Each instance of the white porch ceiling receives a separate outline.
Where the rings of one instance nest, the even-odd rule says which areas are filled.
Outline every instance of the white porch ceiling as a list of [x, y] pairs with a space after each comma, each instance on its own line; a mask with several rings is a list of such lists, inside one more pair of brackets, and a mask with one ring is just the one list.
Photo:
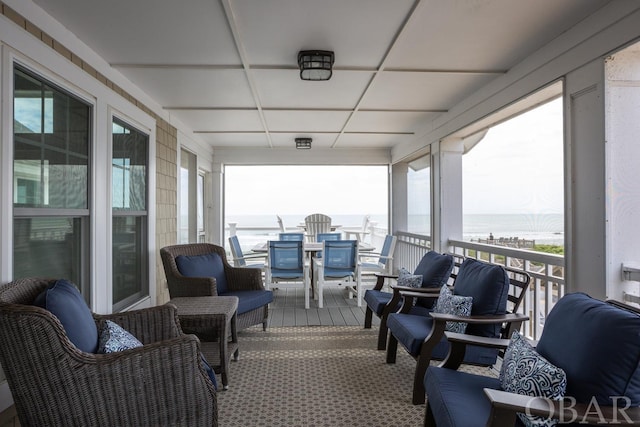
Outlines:
[[[173, 115], [213, 147], [292, 148], [296, 136], [313, 137], [313, 148], [390, 148], [411, 139], [416, 131], [495, 78], [509, 71], [512, 67], [607, 3], [601, 0], [191, 0], [183, 2], [172, 0], [33, 0]], [[297, 52], [308, 48], [335, 51], [334, 76], [327, 82], [312, 82], [299, 80]]]

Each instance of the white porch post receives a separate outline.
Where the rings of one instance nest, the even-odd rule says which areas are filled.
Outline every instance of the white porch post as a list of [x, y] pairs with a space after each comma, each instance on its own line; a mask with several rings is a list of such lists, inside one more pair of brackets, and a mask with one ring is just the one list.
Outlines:
[[392, 220], [390, 234], [392, 234], [398, 231], [406, 231], [408, 228], [408, 199], [407, 190], [408, 192], [407, 180], [408, 164], [403, 162], [392, 165], [391, 193], [391, 218]]
[[217, 245], [224, 246], [224, 223], [223, 219], [224, 213], [224, 182], [223, 165], [214, 161], [213, 165], [213, 169], [211, 173], [211, 182], [212, 202], [209, 207], [208, 211], [208, 215], [210, 219], [210, 224], [208, 236], [208, 241]]
[[[640, 122], [637, 117], [640, 106], [640, 47], [635, 46], [616, 53], [605, 61], [605, 81], [606, 155], [606, 171], [607, 249], [606, 297], [623, 301], [626, 295], [640, 296], [640, 285], [639, 281], [623, 280], [621, 270], [623, 263], [626, 267], [640, 268], [640, 222], [637, 217], [640, 212], [640, 189], [637, 185], [640, 181], [640, 145], [637, 140], [640, 133]], [[632, 297], [633, 302], [639, 301]]]
[[433, 184], [432, 223], [432, 249], [441, 252], [446, 252], [448, 248], [448, 239], [462, 240], [462, 234], [462, 164], [463, 144], [461, 138], [449, 138], [432, 145], [432, 180]]
[[606, 152], [604, 112], [604, 67], [602, 59], [598, 59], [568, 74], [565, 81], [565, 258], [566, 292], [583, 291], [595, 298], [604, 299], [606, 295], [606, 178], [605, 164]]

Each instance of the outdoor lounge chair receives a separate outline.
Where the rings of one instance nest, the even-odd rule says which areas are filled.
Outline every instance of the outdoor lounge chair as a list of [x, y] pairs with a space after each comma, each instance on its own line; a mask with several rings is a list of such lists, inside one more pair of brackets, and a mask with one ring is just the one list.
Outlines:
[[[459, 363], [450, 363], [440, 367], [429, 367], [423, 380], [427, 395], [425, 426], [431, 427], [438, 426], [465, 427], [486, 426], [507, 427], [522, 424], [521, 414], [527, 413], [576, 425], [592, 424], [609, 425], [640, 425], [640, 370], [638, 364], [640, 357], [640, 310], [616, 301], [602, 302], [582, 293], [566, 294], [558, 301], [547, 317], [542, 335], [535, 348], [520, 344], [518, 338], [491, 340], [447, 332], [452, 347], [463, 353], [467, 344], [486, 345], [507, 349], [499, 379], [457, 371]], [[436, 318], [435, 322], [444, 323], [444, 318]]]
[[[382, 291], [385, 279], [397, 279], [398, 275], [376, 273], [377, 280], [374, 288], [365, 291], [364, 298], [366, 305], [364, 328], [371, 329], [373, 314], [380, 318], [380, 322], [377, 349], [382, 350], [386, 349], [388, 331], [387, 320], [389, 314], [398, 310], [402, 300], [401, 291], [418, 291], [417, 289], [398, 286], [393, 286], [393, 292]], [[449, 279], [454, 268], [454, 256], [447, 254], [440, 254], [434, 251], [429, 251], [421, 259], [413, 274], [423, 276], [421, 288], [427, 291], [431, 297], [418, 299], [410, 311], [416, 314], [426, 315], [437, 298], [437, 294], [433, 295], [433, 289], [436, 293]]]
[[197, 296], [237, 296], [239, 300], [237, 315], [237, 329], [241, 330], [262, 323], [264, 331], [267, 327], [268, 305], [274, 299], [271, 291], [264, 288], [261, 269], [234, 267], [227, 262], [225, 248], [207, 243], [194, 243], [163, 247], [160, 252], [171, 298]]
[[[21, 426], [158, 426], [162, 425], [217, 426], [217, 404], [214, 386], [203, 365], [199, 340], [193, 335], [183, 335], [178, 322], [176, 307], [170, 304], [144, 309], [106, 315], [93, 314], [72, 283], [49, 279], [25, 278], [0, 286], [0, 362], [7, 379]], [[109, 319], [136, 337], [144, 345], [113, 353], [99, 354], [95, 351], [101, 341], [99, 333]], [[33, 305], [36, 300], [45, 302], [44, 307]]]
[[[474, 259], [468, 257], [459, 267], [453, 287], [453, 299], [466, 298], [472, 302], [466, 317], [456, 316], [451, 312], [446, 315], [468, 324], [465, 333], [488, 338], [509, 337], [512, 331], [517, 330], [528, 317], [517, 313], [529, 285], [530, 277], [527, 273]], [[442, 360], [448, 357], [460, 362], [483, 366], [490, 366], [496, 363], [498, 353], [498, 349], [470, 346], [464, 354], [450, 354], [448, 342], [444, 334], [445, 330], [457, 328], [457, 324], [450, 318], [448, 323], [434, 322], [434, 315], [432, 310], [427, 315], [410, 313], [414, 298], [424, 298], [425, 292], [401, 291], [403, 303], [399, 312], [389, 314], [387, 321], [389, 332], [387, 348], [387, 363], [395, 363], [398, 341], [417, 362], [414, 380], [412, 400], [414, 404], [423, 404], [425, 397], [423, 378], [432, 359]], [[439, 300], [445, 292], [441, 290], [438, 295]]]

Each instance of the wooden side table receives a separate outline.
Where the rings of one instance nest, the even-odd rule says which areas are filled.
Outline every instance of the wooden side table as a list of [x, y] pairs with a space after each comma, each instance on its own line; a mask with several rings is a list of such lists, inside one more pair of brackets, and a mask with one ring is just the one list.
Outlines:
[[[237, 316], [238, 298], [234, 296], [205, 296], [203, 297], [180, 297], [172, 299], [168, 302], [177, 306], [178, 316], [182, 330], [188, 334], [195, 334], [201, 341], [201, 347], [206, 359], [216, 373], [221, 373], [223, 389], [228, 389], [228, 380], [229, 362], [232, 355], [236, 361], [239, 356], [236, 322]], [[210, 345], [217, 341], [218, 346]]]

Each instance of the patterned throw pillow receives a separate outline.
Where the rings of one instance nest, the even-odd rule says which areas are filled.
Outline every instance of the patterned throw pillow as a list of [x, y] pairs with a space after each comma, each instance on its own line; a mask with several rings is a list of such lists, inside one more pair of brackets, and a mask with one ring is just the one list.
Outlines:
[[415, 275], [411, 273], [405, 268], [400, 268], [397, 281], [398, 286], [401, 286], [417, 288], [421, 287], [423, 278], [422, 275]]
[[[562, 369], [555, 366], [538, 354], [519, 332], [514, 331], [504, 357], [499, 377], [502, 389], [506, 391], [523, 395], [549, 398], [553, 400], [561, 400], [564, 396], [566, 385], [566, 374]], [[523, 413], [518, 413], [519, 418], [527, 427], [538, 426], [555, 426], [558, 421], [536, 416], [528, 416]]]
[[[436, 313], [457, 315], [460, 316], [469, 317], [471, 313], [473, 298], [459, 295], [454, 295], [447, 285], [441, 287], [440, 294], [433, 311]], [[446, 330], [451, 332], [464, 333], [468, 324], [464, 322], [448, 322], [446, 324]]]
[[143, 344], [130, 333], [117, 324], [107, 319], [102, 326], [99, 335], [99, 340], [98, 353], [110, 353], [141, 347]]

